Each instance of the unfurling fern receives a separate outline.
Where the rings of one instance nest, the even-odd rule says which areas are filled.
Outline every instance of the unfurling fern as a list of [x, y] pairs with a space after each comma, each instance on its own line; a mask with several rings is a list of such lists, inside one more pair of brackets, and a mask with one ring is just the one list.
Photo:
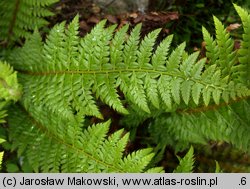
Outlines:
[[39, 28], [47, 24], [47, 21], [42, 17], [51, 16], [52, 14], [46, 7], [58, 1], [59, 0], [0, 0], [0, 14], [1, 18], [0, 27], [0, 41], [4, 40], [5, 42], [9, 42], [17, 39], [20, 37], [25, 37], [29, 35], [31, 30], [32, 32], [35, 28]]
[[[23, 155], [36, 171], [67, 172], [137, 172], [146, 171], [145, 167], [153, 157], [150, 149], [140, 150], [122, 159], [122, 153], [126, 144], [128, 135], [121, 137], [123, 131], [117, 131], [106, 139], [109, 126], [109, 122], [101, 123], [94, 126], [86, 127], [84, 117], [89, 116], [94, 116], [101, 119], [103, 118], [98, 105], [100, 101], [108, 105], [116, 111], [124, 115], [136, 112], [142, 119], [162, 114], [164, 126], [173, 129], [167, 131], [178, 141], [190, 142], [193, 135], [188, 133], [195, 128], [198, 142], [210, 139], [230, 141], [238, 147], [249, 150], [249, 140], [245, 138], [241, 146], [238, 135], [242, 133], [235, 132], [234, 124], [242, 130], [249, 125], [249, 120], [240, 119], [237, 115], [233, 116], [236, 111], [230, 104], [236, 103], [236, 110], [242, 102], [247, 111], [249, 110], [247, 99], [250, 93], [244, 77], [246, 69], [242, 69], [237, 60], [239, 51], [243, 55], [248, 45], [243, 46], [238, 52], [232, 50], [232, 42], [227, 34], [223, 38], [224, 30], [216, 18], [217, 39], [216, 43], [203, 28], [204, 36], [208, 46], [208, 65], [205, 58], [198, 60], [199, 52], [188, 55], [185, 51], [185, 43], [183, 43], [170, 53], [169, 48], [172, 40], [172, 36], [167, 37], [155, 50], [155, 41], [160, 31], [159, 29], [148, 34], [144, 39], [140, 42], [140, 23], [129, 34], [127, 25], [115, 32], [116, 25], [105, 28], [105, 21], [101, 21], [91, 32], [81, 39], [78, 35], [78, 16], [66, 27], [64, 22], [54, 27], [44, 43], [36, 30], [23, 47], [14, 51], [9, 61], [14, 68], [19, 71], [18, 78], [23, 87], [23, 95], [18, 106], [11, 110], [9, 121], [11, 131], [9, 136], [13, 141], [13, 147], [18, 149], [19, 155]], [[218, 118], [216, 122], [211, 122], [209, 118], [210, 107], [215, 107], [211, 117]], [[203, 131], [199, 129], [195, 121], [196, 115]], [[206, 130], [211, 130], [210, 134], [218, 134], [214, 137], [206, 134]], [[227, 138], [222, 133], [225, 129], [230, 134]], [[224, 105], [226, 106], [226, 110], [218, 108]], [[248, 64], [241, 59], [240, 64]], [[229, 125], [232, 118], [234, 125]], [[229, 54], [229, 60], [224, 54]], [[195, 115], [196, 110], [201, 110]], [[161, 115], [155, 120], [161, 119]], [[159, 132], [163, 132], [159, 126]], [[217, 126], [222, 123], [221, 128]], [[247, 32], [245, 36], [250, 36]], [[245, 122], [245, 126], [240, 125]], [[216, 48], [216, 52], [212, 52]], [[199, 136], [199, 132], [203, 134]]]

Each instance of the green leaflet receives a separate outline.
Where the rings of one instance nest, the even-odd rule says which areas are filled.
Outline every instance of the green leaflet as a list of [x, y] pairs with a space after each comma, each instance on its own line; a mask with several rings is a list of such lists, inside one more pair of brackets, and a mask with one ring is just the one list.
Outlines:
[[21, 94], [21, 88], [17, 81], [17, 74], [14, 70], [13, 72], [13, 68], [5, 62], [0, 61], [0, 100], [7, 100], [5, 101], [12, 100], [16, 101], [20, 98]]
[[192, 172], [194, 165], [194, 150], [192, 146], [191, 146], [189, 150], [185, 156], [181, 159], [179, 158], [180, 163], [179, 164], [175, 170], [174, 169], [174, 173], [188, 173]]
[[223, 173], [223, 172], [220, 167], [219, 163], [216, 161], [214, 162], [216, 162], [216, 166], [215, 173]]

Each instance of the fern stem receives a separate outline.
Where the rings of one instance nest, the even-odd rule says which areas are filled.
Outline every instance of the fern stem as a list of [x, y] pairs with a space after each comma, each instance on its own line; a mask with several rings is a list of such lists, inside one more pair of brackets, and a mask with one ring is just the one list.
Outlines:
[[250, 97], [248, 96], [245, 97], [237, 98], [234, 100], [229, 101], [228, 103], [224, 102], [217, 105], [215, 104], [206, 106], [202, 106], [194, 108], [184, 109], [177, 109], [176, 112], [181, 114], [185, 113], [186, 114], [191, 114], [205, 112], [213, 110], [216, 110], [223, 107], [226, 107], [235, 103], [239, 102], [243, 100], [247, 100], [250, 99]]
[[148, 69], [141, 69], [143, 68], [137, 69], [133, 69], [125, 68], [127, 69], [123, 69], [101, 70], [85, 70], [87, 71], [81, 70], [73, 70], [59, 71], [39, 72], [33, 72], [21, 70], [17, 70], [19, 73], [27, 75], [38, 76], [54, 75], [67, 74], [106, 74], [119, 73], [117, 74], [124, 73], [135, 73], [133, 72], [142, 73], [150, 73], [154, 74], [165, 75], [177, 78], [177, 77], [182, 79], [184, 80], [188, 80], [186, 79], [193, 81], [193, 82], [202, 84], [202, 85], [207, 87], [211, 87], [225, 91], [231, 91], [230, 89], [222, 88], [224, 87], [217, 86], [212, 83], [211, 84], [203, 82], [203, 81], [195, 79], [195, 78], [188, 77], [188, 79], [186, 76], [176, 73], [156, 70]]

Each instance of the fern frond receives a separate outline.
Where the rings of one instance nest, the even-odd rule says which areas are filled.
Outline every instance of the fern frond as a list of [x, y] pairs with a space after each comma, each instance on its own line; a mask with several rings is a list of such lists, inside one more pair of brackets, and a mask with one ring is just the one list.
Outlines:
[[215, 64], [220, 66], [221, 70], [222, 78], [229, 75], [232, 80], [243, 83], [244, 85], [249, 87], [249, 74], [246, 74], [250, 71], [249, 60], [250, 60], [249, 55], [250, 50], [249, 45], [250, 37], [250, 31], [249, 27], [250, 21], [249, 13], [242, 8], [234, 4], [234, 6], [240, 17], [242, 21], [243, 25], [244, 33], [242, 37], [241, 45], [239, 50], [234, 50], [234, 40], [230, 37], [230, 33], [226, 31], [225, 27], [223, 25], [218, 18], [214, 16], [215, 29], [216, 33], [216, 39], [214, 40], [210, 35], [207, 30], [203, 27], [202, 29], [204, 40], [206, 44], [206, 55], [208, 59], [210, 64]]
[[[99, 108], [100, 101], [122, 114], [137, 112], [133, 116], [141, 115], [140, 121], [158, 114], [163, 115], [156, 118], [152, 126], [160, 136], [160, 143], [171, 144], [178, 149], [183, 149], [191, 143], [205, 143], [209, 139], [226, 141], [246, 151], [250, 149], [248, 120], [249, 104], [247, 100], [250, 90], [239, 78], [241, 72], [247, 72], [247, 70], [241, 70], [237, 64], [237, 54], [232, 48], [232, 41], [220, 22], [215, 18], [217, 34], [215, 40], [203, 29], [204, 36], [210, 49], [218, 49], [219, 53], [213, 55], [212, 51], [208, 52], [209, 61], [215, 61], [210, 64], [205, 64], [206, 59], [197, 60], [200, 53], [186, 54], [184, 42], [169, 53], [172, 36], [167, 37], [159, 46], [155, 48], [155, 41], [160, 30], [152, 31], [140, 42], [140, 23], [128, 34], [128, 26], [124, 26], [114, 34], [116, 25], [105, 28], [105, 21], [100, 21], [89, 34], [81, 39], [78, 34], [79, 23], [77, 15], [67, 27], [65, 22], [57, 25], [51, 30], [44, 44], [37, 31], [28, 39], [23, 47], [15, 50], [9, 61], [18, 72], [18, 78], [23, 87], [23, 94], [20, 104], [25, 108], [15, 107], [17, 111], [12, 111], [9, 120], [13, 142], [13, 148], [18, 150], [19, 155], [24, 154], [32, 166], [36, 171], [55, 172], [143, 172], [152, 157], [151, 149], [140, 150], [122, 159], [124, 149], [128, 139], [128, 135], [122, 136], [122, 131], [118, 131], [108, 137], [109, 121], [85, 128], [84, 116], [93, 116], [102, 118]], [[229, 53], [230, 60], [224, 54]], [[32, 57], [31, 51], [37, 56]], [[224, 107], [223, 99], [226, 103]]]
[[191, 173], [193, 169], [194, 165], [194, 150], [192, 146], [191, 146], [189, 150], [185, 156], [181, 159], [180, 157], [179, 160], [179, 164], [173, 172], [176, 173]]
[[2, 0], [0, 3], [0, 11], [1, 19], [0, 26], [0, 40], [12, 41], [17, 39], [20, 37], [25, 37], [30, 35], [30, 30], [34, 30], [35, 28], [39, 28], [48, 23], [44, 18], [53, 14], [46, 8], [59, 0], [47, 0], [43, 1], [39, 0]]
[[[206, 109], [205, 107], [201, 108], [179, 111], [178, 113], [174, 113], [170, 116], [163, 115], [158, 117], [151, 126], [152, 137], [156, 140], [154, 141], [163, 145], [169, 144], [175, 146], [177, 151], [185, 149], [190, 143], [206, 144], [207, 140], [221, 141], [225, 141], [232, 144], [233, 146], [246, 152], [250, 152], [250, 141], [249, 137], [250, 129], [250, 120], [248, 115], [250, 110], [250, 105], [249, 100], [242, 100], [238, 102], [232, 102], [232, 104], [218, 106], [211, 106]], [[167, 141], [166, 138], [170, 138]]]
[[[197, 61], [198, 53], [187, 55], [184, 50], [185, 43], [182, 44], [167, 56], [172, 35], [165, 40], [153, 51], [154, 42], [160, 30], [156, 30], [150, 33], [139, 43], [141, 25], [137, 25], [126, 38], [126, 32], [129, 26], [125, 26], [113, 36], [115, 25], [105, 29], [105, 21], [100, 22], [88, 35], [81, 39], [78, 36], [78, 17], [76, 17], [69, 26], [65, 29], [65, 23], [61, 23], [53, 28], [48, 36], [45, 44], [41, 44], [41, 39], [36, 32], [26, 43], [23, 48], [17, 50], [10, 60], [12, 64], [20, 73], [20, 80], [24, 87], [24, 93], [23, 100], [25, 104], [43, 105], [53, 112], [59, 112], [68, 117], [73, 117], [74, 114], [95, 116], [101, 118], [102, 116], [98, 109], [96, 102], [99, 99], [120, 113], [127, 115], [128, 111], [125, 107], [125, 102], [120, 100], [119, 90], [123, 93], [127, 104], [131, 106], [136, 105], [142, 110], [149, 114], [152, 110], [152, 106], [166, 111], [174, 111], [173, 107], [179, 106], [183, 102], [188, 105], [193, 100], [197, 105], [202, 103], [198, 100], [202, 97], [205, 105], [208, 105], [213, 100], [216, 104], [220, 103], [222, 99], [227, 102], [232, 98], [247, 96], [250, 92], [244, 85], [230, 81], [222, 72], [220, 66], [212, 65], [204, 67], [205, 59]], [[33, 52], [37, 54], [35, 58], [30, 58], [29, 47], [33, 47]], [[16, 54], [21, 55], [16, 58]], [[25, 66], [21, 67], [22, 62]]]
[[[250, 15], [247, 11], [240, 7], [235, 4], [234, 5], [234, 6], [237, 12], [240, 17], [243, 24], [244, 34], [242, 35], [242, 39], [240, 48], [238, 52], [239, 55], [240, 71], [241, 69], [240, 78], [249, 88], [250, 86], [250, 77], [248, 73], [250, 72]], [[247, 71], [244, 71], [245, 70]]]
[[[17, 105], [10, 110], [9, 122], [10, 128], [10, 137], [13, 142], [13, 149], [18, 148], [18, 156], [23, 155], [29, 162], [29, 163], [36, 172], [121, 172], [143, 172], [153, 156], [152, 149], [143, 149], [135, 152], [123, 158], [123, 152], [127, 144], [129, 135], [127, 134], [123, 135], [123, 130], [118, 131], [109, 136], [106, 135], [109, 130], [110, 121], [90, 126], [82, 130], [81, 126], [78, 122], [66, 119], [64, 117], [56, 115], [41, 107], [31, 108], [29, 114], [21, 105]], [[158, 168], [157, 170], [162, 170]]]
[[231, 72], [233, 66], [237, 63], [237, 60], [236, 51], [234, 51], [234, 43], [233, 39], [230, 38], [230, 34], [226, 31], [226, 29], [216, 16], [214, 16], [215, 29], [216, 33], [216, 40], [213, 40], [213, 39], [208, 32], [204, 27], [202, 28], [204, 40], [206, 44], [206, 51], [207, 49], [206, 55], [208, 59], [209, 59], [211, 64], [216, 64], [221, 67], [222, 72], [222, 76], [232, 75], [231, 74], [232, 70]]

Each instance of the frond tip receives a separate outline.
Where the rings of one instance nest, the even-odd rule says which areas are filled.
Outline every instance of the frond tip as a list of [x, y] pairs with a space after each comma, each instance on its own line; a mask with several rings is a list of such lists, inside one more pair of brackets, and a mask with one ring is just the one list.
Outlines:
[[181, 159], [179, 157], [180, 162], [178, 166], [174, 171], [174, 173], [188, 173], [192, 172], [194, 165], [194, 150], [192, 146], [191, 146], [189, 150], [185, 156], [185, 157]]

